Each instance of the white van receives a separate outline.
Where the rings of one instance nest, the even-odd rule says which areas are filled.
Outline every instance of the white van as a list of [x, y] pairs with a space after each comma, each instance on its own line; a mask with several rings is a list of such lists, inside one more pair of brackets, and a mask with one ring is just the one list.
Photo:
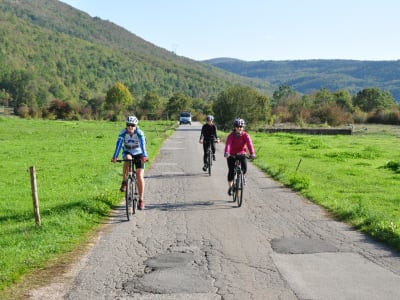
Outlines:
[[180, 115], [179, 122], [180, 126], [182, 124], [187, 124], [191, 125], [192, 120], [191, 117], [191, 113], [189, 112], [181, 112]]

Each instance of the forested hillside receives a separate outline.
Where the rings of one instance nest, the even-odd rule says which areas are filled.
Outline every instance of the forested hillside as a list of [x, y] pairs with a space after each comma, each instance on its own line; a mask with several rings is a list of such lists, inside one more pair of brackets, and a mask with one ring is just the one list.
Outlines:
[[281, 61], [253, 61], [249, 62], [235, 59], [225, 58], [215, 58], [204, 62], [230, 72], [249, 77], [262, 79], [272, 83], [277, 86], [286, 85], [303, 94], [308, 94], [314, 91], [324, 88], [333, 91], [344, 89], [348, 90], [351, 94], [355, 94], [365, 88], [378, 88], [384, 91], [390, 92], [397, 102], [400, 102], [400, 60], [394, 61], [368, 61], [346, 60], [303, 60]]
[[106, 91], [116, 82], [123, 82], [129, 89], [136, 101], [140, 101], [146, 93], [151, 92], [163, 98], [167, 98], [178, 92], [193, 98], [200, 98], [206, 101], [214, 99], [219, 92], [232, 85], [237, 83], [253, 87], [267, 94], [271, 94], [273, 89], [270, 84], [262, 80], [246, 78], [218, 69], [206, 64], [178, 56], [171, 52], [153, 45], [111, 22], [92, 17], [59, 1], [53, 0], [32, 1], [28, 0], [1, 0], [0, 8], [0, 98], [4, 104], [17, 108], [22, 105], [41, 108], [55, 99], [81, 104], [105, 95]]

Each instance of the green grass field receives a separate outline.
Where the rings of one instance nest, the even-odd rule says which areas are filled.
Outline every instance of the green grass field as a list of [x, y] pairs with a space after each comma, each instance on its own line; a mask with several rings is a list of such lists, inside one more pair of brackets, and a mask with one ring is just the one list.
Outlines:
[[392, 126], [369, 126], [368, 130], [358, 130], [353, 135], [323, 136], [292, 134], [275, 134], [253, 133], [252, 137], [259, 156], [255, 161], [256, 165], [276, 179], [327, 209], [335, 217], [352, 225], [358, 229], [387, 244], [400, 251], [400, 152], [398, 147], [400, 140], [400, 128]]
[[[122, 165], [110, 163], [118, 133], [124, 127], [124, 123], [85, 121], [74, 122], [31, 120], [8, 118], [0, 118], [0, 241], [0, 291], [11, 284], [18, 281], [23, 275], [46, 266], [48, 262], [77, 247], [88, 237], [107, 215], [111, 209], [120, 203], [122, 196], [118, 190], [121, 183]], [[177, 122], [149, 122], [140, 122], [140, 127], [145, 131], [150, 161], [156, 156], [164, 139], [174, 131]], [[41, 221], [41, 226], [36, 226], [34, 217], [29, 168], [33, 165], [36, 170], [37, 184]]]
[[[121, 165], [110, 163], [118, 132], [124, 127], [123, 123], [88, 121], [71, 122], [57, 121], [27, 120], [12, 118], [0, 118], [0, 298], [4, 298], [1, 291], [22, 279], [27, 274], [44, 268], [59, 258], [84, 244], [111, 210], [120, 203], [122, 196], [118, 190], [121, 178]], [[359, 131], [351, 136], [321, 136], [286, 134], [251, 133], [257, 152], [256, 165], [276, 179], [327, 209], [337, 218], [350, 224], [400, 251], [400, 153], [398, 149], [400, 128], [391, 126], [375, 126], [366, 131]], [[174, 130], [176, 122], [149, 122], [140, 123], [147, 137], [150, 162], [157, 155], [162, 143]], [[28, 168], [35, 165], [42, 226], [35, 226]]]

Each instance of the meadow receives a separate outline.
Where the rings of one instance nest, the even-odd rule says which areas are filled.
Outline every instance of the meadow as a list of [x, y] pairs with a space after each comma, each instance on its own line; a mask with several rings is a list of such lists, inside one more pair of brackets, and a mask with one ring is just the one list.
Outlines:
[[[0, 299], [10, 294], [6, 288], [29, 277], [30, 285], [35, 284], [29, 274], [38, 270], [43, 270], [84, 245], [95, 233], [111, 210], [119, 205], [122, 198], [119, 188], [121, 177], [121, 165], [110, 163], [118, 132], [124, 127], [124, 123], [91, 121], [53, 121], [0, 118]], [[392, 126], [371, 126], [367, 130], [361, 129], [348, 136], [324, 136], [292, 134], [268, 134], [260, 132], [251, 132], [257, 153], [256, 165], [275, 179], [325, 208], [334, 217], [349, 224], [400, 251], [400, 154], [398, 149], [400, 128]], [[150, 161], [155, 158], [164, 140], [173, 133], [178, 123], [163, 121], [144, 121], [139, 124], [146, 134]], [[29, 170], [29, 166], [35, 166], [36, 170], [41, 220], [41, 225], [37, 226], [34, 219]]]
[[[109, 162], [113, 154], [118, 133], [125, 126], [122, 122], [75, 121], [54, 121], [32, 120], [0, 117], [0, 171], [1, 175], [0, 186], [0, 291], [21, 279], [24, 275], [47, 266], [64, 254], [75, 249], [88, 240], [111, 210], [121, 202], [122, 196], [119, 190], [121, 181], [122, 165]], [[150, 162], [157, 154], [165, 138], [173, 133], [177, 123], [164, 121], [154, 122], [140, 122], [140, 127], [145, 131]], [[35, 166], [41, 221], [40, 227], [35, 223], [29, 170], [30, 166]]]

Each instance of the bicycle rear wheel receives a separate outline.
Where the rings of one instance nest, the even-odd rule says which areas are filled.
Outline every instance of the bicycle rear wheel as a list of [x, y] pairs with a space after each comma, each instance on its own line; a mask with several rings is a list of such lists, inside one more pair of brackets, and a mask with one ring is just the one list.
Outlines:
[[243, 199], [244, 181], [243, 173], [239, 173], [236, 179], [235, 186], [235, 190], [236, 200], [239, 208], [240, 207], [241, 207]]
[[133, 182], [131, 178], [127, 178], [127, 183], [125, 195], [126, 209], [126, 213], [128, 221], [130, 220], [132, 215], [133, 215], [133, 207], [134, 187]]

